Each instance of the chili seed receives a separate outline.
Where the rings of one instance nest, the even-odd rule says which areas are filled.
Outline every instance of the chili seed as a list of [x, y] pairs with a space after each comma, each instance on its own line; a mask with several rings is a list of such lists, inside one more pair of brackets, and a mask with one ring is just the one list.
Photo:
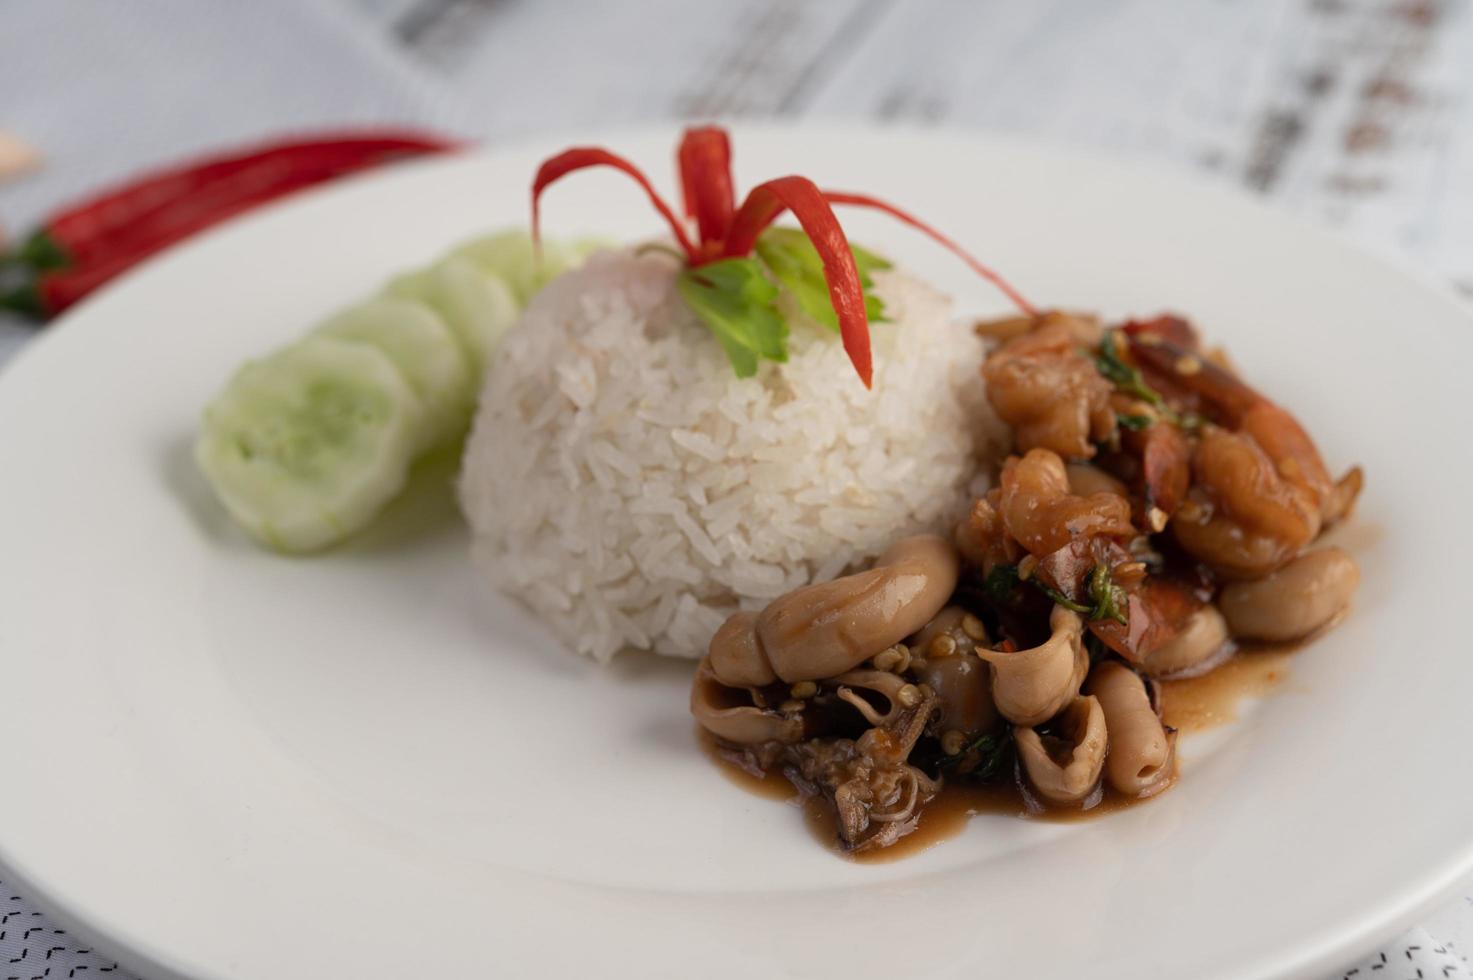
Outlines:
[[817, 692], [817, 684], [812, 681], [802, 681], [792, 685], [790, 692], [791, 696], [796, 699], [807, 699], [813, 697]]
[[921, 701], [922, 697], [920, 690], [914, 684], [906, 684], [897, 691], [896, 698], [902, 706], [908, 708], [913, 707]]
[[965, 746], [966, 740], [963, 732], [953, 729], [947, 731], [941, 736], [940, 743], [943, 752], [949, 756], [954, 756], [959, 754]]

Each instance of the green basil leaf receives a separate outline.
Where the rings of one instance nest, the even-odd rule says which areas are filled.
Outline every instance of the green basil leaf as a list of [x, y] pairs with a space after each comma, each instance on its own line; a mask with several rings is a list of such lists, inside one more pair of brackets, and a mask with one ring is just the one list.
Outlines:
[[1123, 428], [1133, 431], [1142, 431], [1152, 426], [1155, 421], [1151, 416], [1142, 414], [1116, 413], [1117, 423]]
[[1011, 776], [1014, 747], [1012, 727], [1007, 727], [1000, 733], [986, 733], [965, 744], [957, 755], [942, 757], [937, 764], [938, 771], [954, 770], [962, 777], [982, 782], [990, 782], [1002, 775]]
[[753, 258], [730, 258], [683, 270], [676, 284], [685, 302], [711, 330], [727, 355], [738, 378], [755, 376], [760, 358], [781, 362], [787, 360], [787, 325], [775, 307], [779, 291], [763, 272], [761, 265]]
[[[837, 333], [839, 327], [823, 272], [822, 261], [807, 235], [800, 228], [774, 227], [766, 230], [758, 238], [755, 249], [757, 255], [773, 276], [795, 299], [805, 314]], [[890, 263], [881, 257], [850, 243], [864, 292], [867, 317], [873, 322], [884, 321], [883, 303], [872, 292], [872, 271], [890, 268]]]
[[[1085, 355], [1092, 358], [1099, 373], [1113, 384], [1118, 391], [1138, 398], [1157, 409], [1164, 421], [1193, 431], [1204, 423], [1201, 417], [1191, 413], [1181, 414], [1171, 409], [1162, 395], [1145, 381], [1143, 373], [1139, 369], [1124, 362], [1117, 354], [1124, 342], [1117, 330], [1108, 330], [1097, 350], [1084, 350]], [[1131, 415], [1119, 415], [1118, 420], [1129, 429], [1147, 428], [1150, 420], [1143, 416]], [[1148, 424], [1131, 424], [1137, 420], [1143, 420]]]
[[988, 574], [984, 583], [983, 590], [989, 600], [996, 604], [1003, 605], [1008, 603], [1020, 581], [1017, 565], [996, 565]]
[[1108, 565], [1098, 564], [1091, 574], [1089, 587], [1090, 595], [1095, 604], [1090, 614], [1090, 620], [1112, 620], [1122, 625], [1128, 625], [1128, 596], [1123, 588], [1114, 583], [1112, 572]]

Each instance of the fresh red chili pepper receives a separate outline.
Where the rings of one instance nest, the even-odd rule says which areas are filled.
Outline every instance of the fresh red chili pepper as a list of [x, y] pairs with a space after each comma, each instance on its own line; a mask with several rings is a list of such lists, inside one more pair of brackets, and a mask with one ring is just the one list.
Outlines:
[[[56, 316], [93, 291], [158, 252], [198, 231], [250, 210], [266, 201], [320, 182], [336, 173], [310, 169], [285, 179], [276, 174], [268, 186], [271, 193], [250, 193], [240, 197], [234, 188], [220, 188], [214, 193], [207, 189], [196, 196], [197, 209], [172, 208], [168, 216], [129, 236], [110, 257], [98, 256], [89, 264], [46, 270], [37, 275], [31, 283], [0, 297], [0, 308], [9, 308], [44, 320]], [[266, 189], [254, 180], [247, 180], [247, 190], [262, 191]]]
[[696, 221], [702, 249], [706, 259], [718, 254], [727, 235], [735, 208], [735, 197], [730, 166], [731, 152], [728, 134], [719, 127], [706, 126], [686, 130], [678, 151], [678, 167], [682, 181], [685, 213]]
[[569, 173], [582, 169], [598, 166], [613, 167], [634, 179], [645, 192], [653, 205], [671, 228], [681, 248], [693, 263], [700, 258], [700, 251], [692, 242], [680, 219], [653, 187], [646, 175], [626, 159], [598, 147], [577, 147], [565, 151], [545, 161], [538, 169], [532, 187], [532, 235], [535, 243], [540, 241], [540, 196], [547, 186]]
[[114, 236], [131, 230], [166, 209], [186, 201], [206, 187], [237, 182], [252, 172], [263, 170], [291, 171], [319, 167], [339, 174], [401, 157], [452, 149], [456, 144], [439, 137], [407, 131], [342, 131], [303, 140], [274, 141], [147, 174], [86, 199], [50, 217], [19, 251], [41, 266], [87, 264], [110, 249]]
[[996, 272], [973, 257], [957, 243], [912, 215], [892, 205], [871, 196], [844, 192], [826, 191], [825, 196], [831, 204], [865, 207], [881, 211], [924, 233], [959, 257], [979, 275], [994, 285], [1008, 297], [1026, 316], [1037, 316], [1037, 309], [1011, 285]]
[[90, 199], [56, 215], [19, 249], [9, 264], [30, 270], [10, 291], [0, 293], [0, 306], [43, 318], [56, 315], [83, 296], [145, 258], [190, 235], [251, 208], [313, 184], [399, 158], [455, 148], [458, 144], [434, 136], [392, 131], [341, 132], [305, 141], [276, 142], [156, 173]]
[[732, 220], [724, 250], [727, 257], [745, 256], [753, 249], [759, 234], [785, 210], [791, 211], [806, 233], [822, 261], [824, 276], [838, 321], [845, 350], [866, 388], [871, 387], [873, 370], [869, 327], [862, 284], [849, 243], [823, 192], [810, 179], [789, 175], [753, 187]]
[[120, 257], [133, 256], [137, 261], [167, 245], [232, 216], [289, 193], [363, 168], [361, 158], [353, 161], [312, 160], [298, 161], [279, 159], [239, 172], [232, 178], [207, 184], [174, 204], [156, 210], [146, 218], [114, 233], [106, 242], [107, 248], [96, 250], [89, 261], [78, 262], [70, 268], [81, 270], [100, 264], [110, 264]]
[[40, 276], [27, 292], [15, 292], [12, 308], [39, 318], [48, 318], [62, 312], [111, 279], [119, 275], [135, 263], [128, 257], [75, 270], [68, 270]]

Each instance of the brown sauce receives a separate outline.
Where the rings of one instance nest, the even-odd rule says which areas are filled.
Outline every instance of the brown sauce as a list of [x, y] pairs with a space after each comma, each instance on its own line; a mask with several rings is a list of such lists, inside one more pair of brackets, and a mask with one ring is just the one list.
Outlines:
[[1235, 721], [1239, 702], [1244, 699], [1262, 697], [1278, 686], [1287, 674], [1287, 662], [1295, 647], [1277, 646], [1243, 650], [1211, 671], [1196, 677], [1161, 682], [1163, 721], [1185, 733], [1201, 731]]
[[[699, 744], [729, 780], [751, 794], [801, 806], [809, 833], [832, 853], [860, 863], [885, 863], [914, 855], [959, 834], [973, 816], [989, 814], [1051, 822], [1075, 822], [1092, 819], [1133, 806], [1148, 804], [1153, 797], [1143, 800], [1123, 797], [1106, 787], [1100, 802], [1089, 809], [1031, 809], [1016, 784], [1011, 780], [987, 786], [950, 781], [923, 810], [917, 829], [889, 847], [857, 854], [846, 853], [839, 840], [831, 807], [822, 798], [800, 801], [798, 791], [776, 770], [758, 778], [721, 759], [715, 739], [697, 726]], [[1235, 721], [1240, 700], [1261, 697], [1277, 687], [1287, 673], [1287, 660], [1295, 647], [1283, 646], [1241, 651], [1205, 675], [1161, 682], [1163, 719], [1184, 733], [1197, 732]]]
[[[987, 814], [1057, 823], [1072, 823], [1090, 819], [1151, 801], [1122, 797], [1106, 787], [1103, 797], [1091, 809], [1030, 809], [1016, 785], [1010, 782], [986, 785], [951, 782], [924, 808], [916, 830], [889, 847], [855, 854], [846, 854], [839, 843], [832, 818], [822, 802], [805, 804], [805, 812], [810, 832], [832, 851], [859, 863], [873, 864], [886, 863], [917, 854], [961, 833], [973, 816]], [[825, 819], [819, 823], [815, 811]]]
[[1120, 796], [1107, 788], [1099, 803], [1088, 810], [1047, 809], [1040, 811], [1031, 810], [1013, 781], [989, 785], [967, 784], [953, 781], [946, 783], [940, 793], [923, 809], [917, 829], [889, 847], [854, 854], [844, 850], [837, 833], [833, 811], [822, 797], [800, 801], [798, 791], [776, 770], [759, 778], [723, 760], [716, 742], [705, 730], [697, 728], [698, 742], [723, 774], [733, 783], [756, 796], [792, 803], [803, 810], [804, 821], [811, 835], [828, 850], [846, 859], [868, 864], [886, 863], [919, 853], [960, 833], [973, 815], [990, 814], [1052, 822], [1076, 822], [1149, 802]]

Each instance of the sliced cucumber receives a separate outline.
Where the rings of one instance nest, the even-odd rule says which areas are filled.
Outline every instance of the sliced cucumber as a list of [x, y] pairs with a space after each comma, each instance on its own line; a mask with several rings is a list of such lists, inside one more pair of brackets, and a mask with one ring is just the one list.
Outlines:
[[207, 409], [196, 449], [196, 460], [232, 516], [255, 536], [276, 549], [293, 552], [309, 551], [334, 543], [365, 524], [404, 485], [423, 411], [411, 387], [386, 354], [368, 344], [317, 336], [242, 367]]
[[520, 306], [525, 306], [536, 292], [561, 273], [580, 264], [589, 253], [603, 246], [600, 242], [566, 243], [543, 239], [542, 263], [537, 262], [530, 236], [526, 231], [512, 230], [485, 236], [466, 242], [451, 253], [469, 259], [482, 271], [500, 276], [510, 285]]
[[196, 446], [197, 461], [232, 516], [261, 541], [283, 551], [310, 551], [337, 542], [368, 522], [402, 488], [412, 459], [464, 432], [490, 355], [536, 291], [603, 243], [546, 243], [542, 262], [538, 264], [527, 232], [510, 231], [471, 241], [435, 264], [392, 280], [379, 296], [332, 317], [303, 342], [241, 368], [207, 410]]
[[425, 303], [384, 296], [353, 306], [318, 327], [319, 334], [368, 344], [385, 353], [406, 379], [424, 411], [415, 442], [415, 452], [430, 450], [460, 434], [468, 424], [475, 394], [473, 376], [466, 353], [439, 315]]
[[515, 322], [520, 313], [521, 306], [511, 288], [500, 277], [486, 273], [465, 257], [452, 255], [423, 270], [401, 276], [387, 284], [386, 293], [391, 296], [414, 299], [426, 304], [439, 314], [465, 350], [473, 371], [474, 381], [478, 384], [492, 351], [503, 335]]

